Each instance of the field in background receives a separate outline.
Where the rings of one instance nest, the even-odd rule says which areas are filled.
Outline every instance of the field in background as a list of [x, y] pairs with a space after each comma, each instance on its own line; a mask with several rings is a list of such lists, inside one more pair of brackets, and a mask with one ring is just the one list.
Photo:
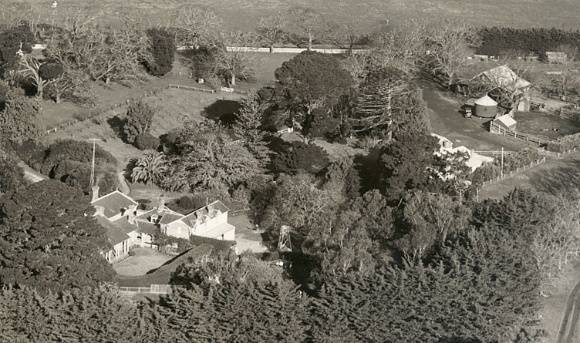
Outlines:
[[[113, 0], [60, 0], [57, 10], [53, 12], [50, 7], [51, 1], [43, 0], [21, 0], [29, 4], [48, 17], [54, 16], [57, 23], [59, 13], [68, 10], [77, 10], [99, 16], [105, 22], [110, 21], [122, 14], [138, 11], [144, 22], [169, 21], [179, 7], [185, 4], [210, 8], [222, 17], [228, 29], [245, 30], [253, 30], [259, 17], [297, 5], [310, 7], [322, 13], [330, 20], [340, 23], [351, 22], [365, 29], [376, 27], [377, 23], [387, 20], [394, 22], [408, 19], [409, 16], [427, 19], [447, 17], [459, 17], [473, 23], [482, 25], [535, 26], [578, 27], [577, 15], [580, 11], [580, 2], [575, 0], [391, 0], [230, 0], [128, 0], [120, 2]], [[13, 0], [0, 0], [0, 6], [5, 3], [13, 2]]]

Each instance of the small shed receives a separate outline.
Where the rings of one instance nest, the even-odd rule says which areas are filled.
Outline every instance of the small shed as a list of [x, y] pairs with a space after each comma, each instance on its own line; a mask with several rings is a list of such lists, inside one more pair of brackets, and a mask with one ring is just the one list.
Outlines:
[[566, 63], [567, 59], [567, 54], [564, 52], [549, 51], [545, 53], [546, 57], [546, 61], [549, 63], [560, 64]]
[[513, 119], [513, 117], [508, 114], [502, 116], [500, 116], [493, 120], [490, 126], [490, 131], [493, 133], [502, 133], [502, 131], [506, 131], [507, 130], [511, 131], [515, 131], [517, 122]]
[[487, 95], [486, 95], [474, 101], [475, 107], [475, 115], [480, 117], [489, 118], [494, 118], [498, 111], [498, 103]]

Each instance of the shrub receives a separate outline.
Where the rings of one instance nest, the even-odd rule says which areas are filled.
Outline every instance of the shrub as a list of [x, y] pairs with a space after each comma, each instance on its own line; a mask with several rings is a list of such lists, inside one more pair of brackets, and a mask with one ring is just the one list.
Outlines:
[[138, 136], [145, 133], [148, 133], [150, 129], [155, 111], [151, 106], [141, 100], [140, 101], [131, 103], [128, 108], [125, 122], [123, 128], [123, 137], [126, 143], [133, 144]]
[[134, 145], [136, 147], [140, 150], [157, 150], [160, 144], [160, 140], [156, 137], [152, 135], [149, 133], [144, 133], [139, 135], [135, 138]]
[[150, 74], [157, 76], [162, 76], [171, 71], [173, 65], [176, 47], [175, 42], [175, 35], [164, 29], [155, 28], [147, 31], [151, 44], [150, 50], [153, 58], [153, 60], [145, 64]]
[[191, 59], [193, 67], [193, 74], [195, 78], [201, 78], [208, 79], [212, 76], [216, 74], [217, 68], [217, 57], [219, 53], [218, 48], [213, 48], [201, 47], [191, 51]]

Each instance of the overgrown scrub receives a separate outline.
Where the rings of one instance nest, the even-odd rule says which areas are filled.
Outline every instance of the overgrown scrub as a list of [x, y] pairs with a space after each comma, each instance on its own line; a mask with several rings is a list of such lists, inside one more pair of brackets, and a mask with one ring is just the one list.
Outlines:
[[[520, 168], [526, 167], [533, 163], [537, 162], [543, 158], [536, 149], [524, 149], [514, 153], [504, 155], [503, 173], [505, 174], [515, 171]], [[493, 162], [486, 164], [475, 170], [475, 171], [471, 176], [471, 181], [475, 187], [480, 187], [485, 182], [495, 179], [501, 175], [501, 158], [495, 158]]]

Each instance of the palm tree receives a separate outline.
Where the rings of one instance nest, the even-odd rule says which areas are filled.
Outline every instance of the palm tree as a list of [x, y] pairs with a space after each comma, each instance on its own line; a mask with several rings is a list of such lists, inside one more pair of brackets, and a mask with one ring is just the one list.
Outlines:
[[142, 182], [146, 184], [150, 182], [157, 184], [163, 179], [168, 169], [168, 164], [164, 154], [160, 152], [147, 151], [144, 156], [139, 159], [132, 170], [131, 177], [133, 182]]

